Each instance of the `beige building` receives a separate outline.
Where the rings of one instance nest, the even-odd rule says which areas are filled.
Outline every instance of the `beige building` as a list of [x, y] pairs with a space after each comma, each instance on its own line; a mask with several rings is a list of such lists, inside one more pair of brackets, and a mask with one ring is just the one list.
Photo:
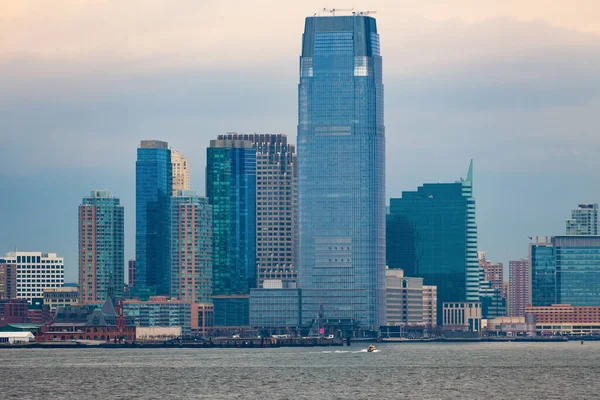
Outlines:
[[79, 304], [79, 293], [78, 288], [74, 287], [60, 287], [56, 288], [49, 288], [44, 290], [43, 297], [44, 301], [44, 305], [48, 305], [51, 311], [54, 311], [57, 307], [62, 306], [73, 306]]
[[423, 311], [423, 323], [424, 325], [433, 327], [437, 326], [437, 286], [424, 285], [422, 288], [423, 290], [423, 299], [422, 297], [423, 305], [422, 309]]
[[172, 149], [171, 152], [172, 176], [172, 195], [177, 197], [178, 190], [190, 190], [190, 180], [189, 161], [185, 157], [175, 150]]
[[482, 310], [481, 303], [477, 302], [445, 302], [443, 305], [443, 324], [444, 330], [448, 330], [470, 332], [480, 332], [481, 328]]
[[386, 325], [390, 326], [407, 325], [423, 325], [423, 278], [414, 278], [404, 277], [403, 269], [386, 269]]
[[161, 341], [180, 338], [182, 335], [182, 326], [162, 326], [144, 327], [136, 326], [136, 341]]

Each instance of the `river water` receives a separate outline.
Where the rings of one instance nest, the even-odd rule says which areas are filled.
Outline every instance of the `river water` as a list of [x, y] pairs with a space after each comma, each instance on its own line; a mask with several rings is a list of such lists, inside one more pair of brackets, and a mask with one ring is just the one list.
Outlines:
[[226, 399], [540, 399], [600, 399], [600, 342], [537, 343], [425, 343], [379, 344], [377, 353], [366, 353], [364, 344], [354, 344], [349, 347], [309, 348], [247, 349], [24, 349], [0, 350], [0, 399], [182, 399], [203, 398]]

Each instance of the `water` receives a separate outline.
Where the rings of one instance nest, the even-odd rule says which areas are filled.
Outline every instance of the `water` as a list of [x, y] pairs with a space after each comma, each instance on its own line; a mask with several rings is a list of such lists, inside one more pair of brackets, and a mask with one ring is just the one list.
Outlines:
[[367, 353], [365, 344], [354, 344], [350, 347], [320, 348], [240, 349], [28, 349], [0, 350], [0, 399], [77, 399], [96, 398], [119, 399], [186, 399], [199, 398], [232, 399], [424, 399], [520, 399], [524, 398], [557, 399], [597, 399], [600, 386], [600, 342], [587, 342], [582, 346], [579, 341], [566, 343], [457, 343], [379, 344], [377, 353]]

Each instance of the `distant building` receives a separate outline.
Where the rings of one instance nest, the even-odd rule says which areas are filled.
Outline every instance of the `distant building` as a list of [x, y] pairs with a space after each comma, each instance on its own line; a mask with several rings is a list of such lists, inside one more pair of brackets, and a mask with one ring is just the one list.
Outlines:
[[480, 302], [447, 302], [443, 304], [443, 324], [444, 330], [451, 330], [469, 332], [481, 332], [481, 327], [482, 311]]
[[556, 236], [552, 237], [533, 237], [530, 246], [531, 274], [531, 306], [550, 306], [554, 304], [570, 304], [576, 306], [593, 306], [600, 305], [600, 236]]
[[135, 286], [135, 272], [136, 268], [134, 259], [132, 259], [128, 261], [128, 286], [131, 288]]
[[566, 221], [566, 235], [598, 235], [598, 204], [579, 204], [578, 208], [571, 210], [571, 218]]
[[528, 259], [520, 259], [522, 260], [509, 261], [509, 275], [508, 316], [521, 317], [525, 315], [525, 307], [529, 304], [530, 294], [529, 261]]
[[477, 228], [475, 218], [475, 200], [472, 192], [473, 188], [472, 167], [471, 163], [466, 179], [453, 183], [441, 183], [425, 184], [413, 192], [403, 192], [401, 198], [391, 198], [390, 203], [390, 212], [387, 217], [387, 262], [390, 269], [402, 268], [407, 277], [423, 277], [423, 284], [437, 286], [438, 296], [438, 325], [442, 319], [442, 303], [449, 302], [479, 301], [479, 273], [477, 247]]
[[550, 306], [527, 306], [525, 312], [529, 314], [535, 315], [537, 323], [600, 323], [600, 306], [573, 306], [569, 304], [554, 304]]
[[249, 295], [238, 295], [220, 296], [213, 296], [214, 312], [214, 327], [220, 327], [237, 328], [250, 326], [249, 315]]
[[528, 317], [527, 319], [521, 315], [520, 317], [498, 317], [488, 320], [486, 329], [489, 335], [523, 335], [534, 336], [536, 333], [535, 317]]
[[137, 150], [136, 173], [136, 257], [135, 286], [131, 291], [136, 292], [142, 292], [151, 291], [157, 294], [167, 294], [170, 288], [169, 247], [170, 234], [169, 229], [169, 221], [170, 199], [172, 195], [172, 172], [171, 151], [166, 142], [154, 140], [143, 140]]
[[484, 270], [485, 274], [484, 280], [491, 283], [492, 288], [497, 289], [498, 288], [503, 298], [503, 286], [504, 282], [503, 275], [503, 263], [493, 263], [485, 258], [480, 260], [479, 261], [479, 266]]
[[493, 287], [493, 282], [486, 280], [488, 275], [486, 272], [485, 268], [480, 267], [480, 293], [479, 293], [482, 310], [482, 318], [489, 319], [497, 317], [501, 317], [506, 315], [506, 300], [502, 295], [502, 287]]
[[402, 269], [386, 269], [386, 325], [390, 326], [405, 325], [423, 325], [423, 278], [416, 278], [404, 277]]
[[198, 196], [192, 190], [179, 190], [176, 197], [172, 197], [170, 217], [171, 225], [170, 230], [171, 234], [170, 249], [171, 286], [170, 291], [172, 297], [194, 303], [206, 303], [212, 301], [213, 257], [213, 237], [212, 208], [209, 204], [207, 198]]
[[171, 152], [172, 176], [172, 196], [177, 196], [177, 192], [180, 190], [190, 190], [190, 176], [189, 161], [185, 157], [175, 150], [172, 149]]
[[[278, 285], [280, 288], [274, 288], [252, 289], [249, 301], [249, 305], [250, 319], [249, 323], [251, 327], [266, 329], [279, 329], [283, 330], [294, 329], [301, 326], [301, 290], [294, 288], [283, 288], [283, 285]], [[265, 280], [265, 286], [270, 286], [269, 281]]]
[[192, 313], [192, 303], [188, 301], [183, 301], [162, 296], [153, 296], [147, 301], [132, 299], [125, 300], [123, 304], [124, 315], [133, 320], [134, 325], [144, 327], [157, 327], [180, 326], [184, 335], [190, 335], [192, 330], [192, 326], [197, 326], [197, 314]]
[[84, 197], [78, 210], [79, 216], [79, 294], [81, 304], [100, 301], [105, 301], [110, 293], [117, 296], [123, 296], [124, 280], [124, 209], [118, 198], [111, 196], [109, 191], [103, 190], [93, 190], [89, 197]]
[[8, 298], [9, 299], [17, 297], [17, 269], [16, 264], [9, 264], [0, 262], [0, 299]]
[[79, 304], [79, 292], [78, 288], [74, 287], [62, 287], [58, 288], [49, 288], [44, 290], [43, 297], [43, 303], [49, 307], [50, 311], [53, 311], [62, 306], [75, 306]]
[[19, 324], [28, 322], [28, 304], [26, 299], [16, 299], [0, 299], [0, 327], [15, 323]]
[[5, 257], [0, 257], [0, 264], [15, 264], [17, 269], [16, 284], [16, 298], [27, 299], [30, 303], [34, 298], [43, 298], [43, 291], [47, 288], [54, 288], [63, 286], [64, 282], [64, 259], [61, 257], [57, 257], [56, 253], [26, 252], [16, 251], [14, 252], [8, 252]]
[[423, 322], [425, 326], [432, 327], [437, 327], [437, 287], [429, 285], [423, 285]]

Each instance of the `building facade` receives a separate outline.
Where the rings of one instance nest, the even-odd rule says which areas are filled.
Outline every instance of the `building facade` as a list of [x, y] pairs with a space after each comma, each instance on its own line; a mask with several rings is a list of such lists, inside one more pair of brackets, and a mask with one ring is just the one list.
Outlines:
[[399, 269], [386, 269], [386, 325], [390, 326], [407, 325], [424, 325], [423, 316], [423, 278], [417, 278], [404, 277], [403, 271]]
[[477, 228], [475, 218], [475, 200], [472, 194], [472, 161], [466, 179], [453, 183], [424, 184], [414, 192], [403, 192], [401, 198], [391, 198], [390, 203], [390, 211], [387, 217], [387, 263], [390, 269], [403, 268], [406, 276], [424, 278], [423, 284], [437, 286], [438, 296], [438, 325], [441, 324], [443, 302], [479, 301], [479, 272], [477, 248]]
[[177, 196], [178, 190], [190, 190], [190, 176], [189, 161], [185, 157], [175, 150], [172, 149], [171, 152], [172, 176], [172, 196]]
[[533, 237], [530, 245], [532, 306], [550, 306], [554, 304], [570, 304], [576, 306], [593, 306], [600, 305], [600, 236], [556, 236], [552, 237]]
[[43, 304], [49, 307], [50, 311], [53, 311], [62, 306], [75, 306], [79, 304], [79, 291], [77, 287], [60, 287], [58, 288], [49, 288], [44, 290], [43, 295]]
[[50, 288], [62, 287], [64, 284], [64, 259], [55, 253], [27, 252], [16, 251], [14, 252], [8, 252], [5, 257], [0, 257], [0, 264], [12, 264], [16, 265], [16, 297], [22, 299], [26, 299], [30, 302], [36, 298], [42, 298], [45, 289]]
[[493, 263], [488, 260], [484, 258], [479, 260], [479, 267], [484, 270], [485, 273], [484, 280], [490, 282], [492, 288], [500, 290], [502, 294], [504, 289], [503, 287], [504, 285], [503, 272], [504, 274], [503, 263]]
[[125, 300], [123, 304], [123, 309], [124, 315], [132, 320], [135, 326], [148, 327], [165, 327], [178, 326], [182, 328], [183, 335], [190, 335], [192, 330], [193, 325], [197, 326], [197, 314], [192, 313], [192, 303], [188, 301], [182, 301], [164, 296], [153, 296], [147, 301], [143, 301], [132, 299]]
[[302, 291], [303, 310], [302, 315], [304, 325], [308, 325], [318, 315], [321, 304], [328, 319], [353, 320], [361, 327], [377, 327], [385, 323], [385, 139], [382, 72], [382, 61], [375, 18], [357, 14], [352, 16], [306, 17], [300, 62], [298, 137], [298, 281]]
[[600, 324], [600, 306], [573, 306], [569, 304], [554, 304], [550, 306], [527, 306], [524, 313], [531, 315], [535, 315], [537, 323], [543, 324], [564, 323], [575, 323], [579, 324], [592, 323]]
[[212, 301], [213, 228], [212, 219], [212, 208], [205, 197], [197, 196], [194, 191], [186, 190], [179, 190], [176, 197], [172, 198], [170, 215], [171, 225], [170, 229], [171, 235], [170, 250], [171, 285], [170, 292], [172, 297], [194, 303], [203, 303]]
[[128, 285], [130, 288], [135, 286], [135, 260], [132, 259], [128, 261]]
[[519, 260], [509, 261], [509, 274], [508, 315], [512, 317], [521, 317], [525, 315], [525, 306], [529, 305], [530, 293], [529, 264], [529, 259], [523, 259]]
[[169, 251], [169, 219], [170, 199], [172, 195], [172, 173], [171, 152], [166, 142], [154, 140], [143, 140], [137, 150], [136, 173], [136, 264], [135, 289], [143, 290], [147, 288], [158, 294], [168, 293], [170, 286], [169, 264], [170, 260]]
[[443, 304], [443, 322], [444, 330], [453, 330], [471, 332], [480, 332], [481, 330], [482, 309], [480, 302], [448, 302]]
[[252, 289], [249, 301], [250, 320], [249, 323], [251, 327], [262, 329], [273, 329], [290, 330], [295, 329], [300, 326], [301, 314], [301, 291], [293, 288], [275, 288], [269, 289], [266, 288], [262, 289]]
[[4, 263], [0, 262], [0, 299], [8, 298], [9, 299], [17, 297], [17, 269], [16, 264], [12, 264]]
[[489, 319], [506, 316], [506, 300], [503, 296], [502, 287], [495, 287], [492, 281], [487, 280], [488, 274], [484, 267], [480, 267], [479, 298], [482, 310], [482, 318]]
[[437, 287], [429, 285], [423, 285], [423, 325], [430, 327], [437, 327]]
[[105, 301], [110, 293], [119, 296], [123, 296], [124, 280], [124, 209], [120, 204], [120, 200], [104, 190], [93, 190], [89, 197], [84, 197], [78, 211], [79, 229], [79, 288], [80, 302], [84, 304], [90, 302]]
[[594, 204], [579, 204], [578, 208], [571, 210], [571, 218], [566, 221], [566, 235], [598, 235], [598, 204], [592, 203]]

